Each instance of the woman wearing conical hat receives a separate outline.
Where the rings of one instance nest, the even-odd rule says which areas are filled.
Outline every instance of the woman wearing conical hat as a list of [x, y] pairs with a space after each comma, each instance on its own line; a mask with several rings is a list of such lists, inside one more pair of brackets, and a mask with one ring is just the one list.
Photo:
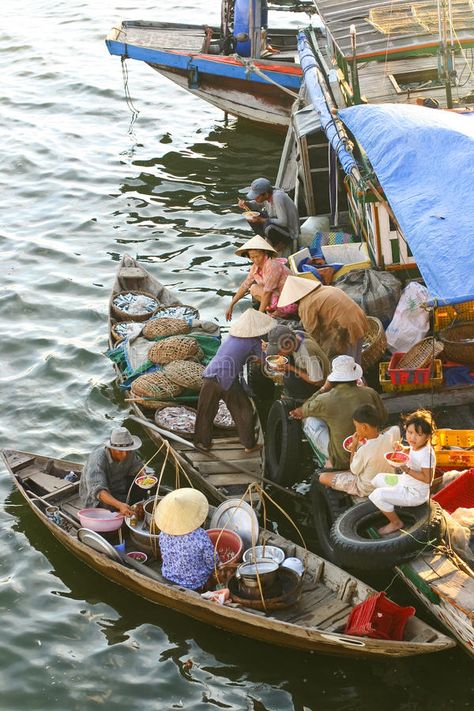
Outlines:
[[363, 310], [348, 296], [341, 289], [331, 286], [324, 286], [318, 281], [290, 275], [286, 280], [278, 302], [278, 307], [282, 308], [291, 303], [297, 302], [299, 316], [305, 331], [315, 339], [330, 359], [339, 355], [350, 355], [360, 365], [363, 339], [368, 329], [368, 320]]
[[223, 342], [203, 373], [203, 384], [199, 395], [194, 440], [196, 445], [204, 449], [209, 449], [212, 441], [213, 422], [221, 399], [225, 402], [234, 420], [240, 441], [247, 454], [259, 448], [255, 441], [254, 421], [252, 404], [240, 383], [240, 376], [247, 361], [252, 358], [262, 359], [262, 339], [277, 323], [268, 315], [249, 308], [242, 316], [231, 325], [229, 335]]
[[286, 259], [277, 258], [275, 250], [263, 237], [255, 236], [249, 240], [234, 253], [238, 256], [247, 257], [252, 263], [249, 273], [236, 292], [226, 313], [226, 320], [231, 321], [233, 310], [236, 303], [246, 295], [249, 291], [255, 301], [259, 302], [259, 311], [282, 317], [294, 315], [298, 312], [296, 304], [290, 304], [281, 309], [277, 309], [277, 302], [286, 279], [291, 273], [285, 263]]

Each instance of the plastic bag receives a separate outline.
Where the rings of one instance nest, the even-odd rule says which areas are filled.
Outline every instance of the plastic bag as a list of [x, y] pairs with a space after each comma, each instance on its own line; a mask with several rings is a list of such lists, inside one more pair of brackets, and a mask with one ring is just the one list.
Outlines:
[[336, 286], [341, 289], [361, 307], [367, 315], [379, 318], [384, 327], [389, 323], [393, 316], [399, 300], [401, 291], [401, 284], [395, 276], [388, 272], [369, 269], [358, 269], [349, 272], [337, 280]]
[[410, 282], [404, 289], [392, 320], [386, 330], [388, 347], [391, 352], [406, 352], [425, 337], [429, 330], [429, 314], [424, 307], [428, 299], [428, 291], [426, 287], [416, 282]]

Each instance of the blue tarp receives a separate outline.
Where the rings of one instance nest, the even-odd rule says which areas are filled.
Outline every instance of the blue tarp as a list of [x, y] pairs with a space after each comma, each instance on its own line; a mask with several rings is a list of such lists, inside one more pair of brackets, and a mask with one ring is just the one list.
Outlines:
[[339, 111], [339, 116], [355, 137], [366, 153], [413, 254], [434, 303], [453, 304], [474, 299], [474, 113], [463, 114], [405, 104], [355, 105]]
[[298, 34], [298, 50], [300, 58], [300, 62], [304, 75], [304, 80], [308, 94], [314, 109], [320, 117], [321, 125], [345, 172], [349, 174], [356, 165], [355, 159], [351, 152], [346, 149], [345, 137], [341, 136], [334, 118], [328, 106], [323, 92], [319, 82], [319, 71], [317, 62], [304, 30], [301, 30]]

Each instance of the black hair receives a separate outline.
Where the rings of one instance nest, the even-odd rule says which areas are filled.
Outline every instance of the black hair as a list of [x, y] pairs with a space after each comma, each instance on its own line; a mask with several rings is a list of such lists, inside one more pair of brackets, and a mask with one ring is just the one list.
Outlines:
[[430, 436], [435, 432], [436, 428], [431, 412], [420, 409], [402, 418], [406, 430], [407, 426], [413, 425], [417, 434], [423, 434]]
[[357, 407], [352, 416], [353, 420], [357, 422], [362, 424], [366, 424], [370, 426], [379, 428], [380, 424], [379, 417], [376, 409], [373, 405], [369, 404], [364, 404]]

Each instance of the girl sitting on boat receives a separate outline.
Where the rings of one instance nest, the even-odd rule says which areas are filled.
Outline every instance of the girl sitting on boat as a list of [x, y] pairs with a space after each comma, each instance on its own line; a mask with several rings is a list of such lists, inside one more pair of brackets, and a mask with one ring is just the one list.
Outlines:
[[430, 487], [433, 477], [436, 463], [434, 451], [430, 443], [435, 428], [431, 413], [423, 410], [419, 410], [406, 417], [405, 421], [407, 446], [403, 446], [400, 442], [395, 443], [394, 450], [404, 452], [409, 455], [408, 461], [399, 467], [404, 472], [400, 475], [380, 473], [375, 476], [372, 483], [376, 488], [368, 497], [385, 515], [390, 523], [378, 530], [380, 535], [385, 535], [395, 532], [403, 527], [403, 522], [394, 509], [394, 505], [411, 507], [421, 505], [429, 500]]
[[218, 556], [207, 533], [202, 527], [209, 510], [209, 505], [205, 495], [195, 489], [189, 488], [181, 488], [168, 493], [157, 505], [154, 518], [156, 526], [160, 529], [159, 543], [162, 560], [162, 575], [168, 580], [186, 588], [194, 590], [200, 589], [207, 583], [219, 561]]
[[277, 303], [287, 277], [292, 273], [286, 265], [286, 259], [276, 257], [276, 250], [263, 237], [257, 236], [249, 240], [234, 253], [238, 256], [247, 257], [252, 263], [248, 276], [241, 284], [234, 296], [226, 313], [226, 320], [231, 321], [234, 305], [250, 291], [252, 298], [259, 303], [259, 311], [270, 313], [274, 316], [293, 316], [297, 314], [297, 305], [292, 303], [282, 308], [277, 308]]

